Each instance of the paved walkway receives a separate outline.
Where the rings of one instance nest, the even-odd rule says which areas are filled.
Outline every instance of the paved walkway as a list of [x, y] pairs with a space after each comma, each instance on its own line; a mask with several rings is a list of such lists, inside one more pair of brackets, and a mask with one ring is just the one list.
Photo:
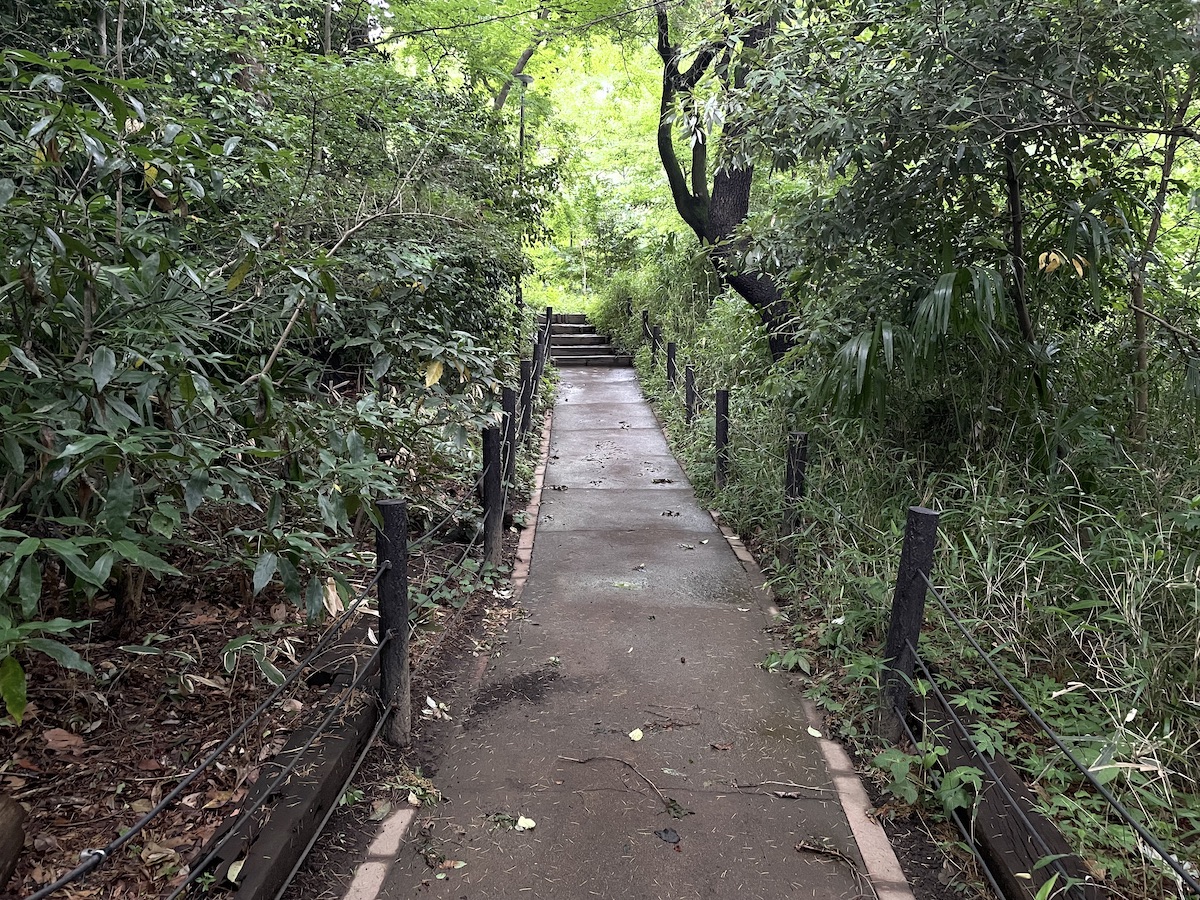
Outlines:
[[[417, 816], [401, 846], [393, 849], [380, 896], [388, 898], [738, 898], [853, 898], [873, 896], [867, 872], [885, 872], [874, 882], [883, 897], [905, 897], [875, 839], [862, 840], [862, 809], [851, 809], [853, 833], [845, 811], [863, 798], [844, 804], [793, 685], [756, 667], [771, 647], [761, 595], [717, 527], [696, 501], [630, 371], [566, 371], [555, 414], [535, 549], [522, 603], [529, 616], [512, 629], [502, 653], [492, 659], [471, 709], [455, 711], [458, 731], [436, 778], [446, 802]], [[511, 828], [519, 816], [537, 823], [526, 831]]]

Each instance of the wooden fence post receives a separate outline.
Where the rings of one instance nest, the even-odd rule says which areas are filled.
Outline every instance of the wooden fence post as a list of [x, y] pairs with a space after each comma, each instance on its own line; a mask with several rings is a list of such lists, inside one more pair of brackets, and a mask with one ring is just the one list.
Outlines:
[[728, 480], [729, 460], [729, 389], [718, 389], [715, 396], [715, 414], [716, 418], [715, 427], [715, 445], [716, 443], [714, 478], [715, 487], [719, 490], [724, 488]]
[[533, 359], [520, 359], [520, 385], [519, 402], [520, 410], [518, 439], [523, 438], [529, 431], [531, 424], [533, 400]]
[[651, 330], [649, 322], [649, 310], [642, 310], [642, 331], [644, 340], [648, 341], [651, 337]]
[[795, 534], [799, 523], [799, 503], [804, 499], [806, 488], [806, 471], [809, 437], [807, 432], [791, 431], [788, 437], [785, 484], [785, 505], [786, 513], [785, 526], [789, 535]]
[[659, 350], [661, 342], [661, 326], [656, 325], [651, 328], [651, 367], [656, 369]]
[[696, 414], [697, 398], [695, 384], [695, 371], [692, 365], [685, 366], [685, 375], [684, 379], [685, 389], [685, 423], [690, 426], [693, 422]]
[[502, 449], [502, 435], [500, 427], [493, 426], [483, 429], [483, 495], [484, 517], [484, 561], [494, 566], [499, 566], [501, 559], [503, 532], [504, 500], [502, 481], [503, 454]]
[[380, 660], [380, 698], [384, 708], [382, 715], [391, 714], [391, 719], [385, 729], [386, 740], [393, 745], [407, 747], [411, 740], [411, 676], [409, 660], [409, 621], [410, 609], [407, 574], [407, 513], [405, 500], [381, 500], [377, 504], [383, 526], [376, 531], [377, 566], [387, 566], [377, 585], [380, 617], [379, 629], [380, 641], [387, 639]]
[[674, 389], [677, 385], [677, 366], [676, 362], [677, 350], [677, 343], [672, 341], [667, 343], [666, 356], [666, 376], [669, 384]]
[[884, 654], [885, 665], [880, 712], [880, 734], [893, 744], [898, 743], [902, 732], [901, 722], [908, 712], [915, 661], [914, 650], [917, 646], [922, 622], [928, 578], [931, 574], [936, 543], [939, 514], [926, 508], [914, 506], [909, 508]]
[[504, 446], [503, 458], [504, 462], [503, 471], [503, 478], [505, 482], [511, 483], [515, 477], [516, 449], [517, 409], [517, 391], [510, 387], [506, 386], [502, 388], [502, 405], [504, 413], [503, 440]]

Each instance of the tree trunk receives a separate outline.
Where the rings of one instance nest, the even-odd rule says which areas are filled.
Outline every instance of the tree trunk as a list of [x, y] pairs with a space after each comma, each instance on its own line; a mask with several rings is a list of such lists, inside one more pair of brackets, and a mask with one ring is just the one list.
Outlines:
[[6, 795], [0, 795], [0, 893], [4, 893], [15, 869], [24, 845], [25, 835], [23, 826], [26, 816], [25, 811], [21, 804]]
[[1020, 174], [1016, 159], [1016, 140], [1010, 136], [1005, 139], [1004, 155], [1006, 174], [1006, 191], [1010, 225], [1009, 255], [1013, 270], [1013, 300], [1022, 337], [1029, 344], [1035, 343], [1036, 339], [1027, 305], [1025, 253], [1023, 239], [1024, 215]]
[[[748, 214], [754, 175], [753, 166], [717, 170], [709, 187], [707, 139], [692, 142], [690, 180], [685, 174], [675, 149], [672, 116], [677, 95], [691, 92], [718, 57], [718, 45], [701, 48], [686, 71], [679, 71], [681, 53], [670, 44], [666, 4], [658, 1], [656, 8], [658, 53], [663, 62], [663, 82], [657, 140], [659, 154], [676, 209], [685, 223], [694, 231], [721, 280], [755, 308], [767, 332], [772, 358], [778, 362], [795, 343], [788, 327], [790, 310], [781, 288], [769, 273], [741, 268], [736, 258], [742, 247], [731, 238]], [[753, 29], [743, 40], [743, 46], [753, 49], [770, 34], [770, 22]], [[747, 126], [742, 122], [730, 122], [725, 125], [725, 134], [736, 134]], [[739, 87], [741, 78], [735, 74], [732, 84]], [[729, 87], [728, 72], [722, 77]]]
[[[1139, 443], [1146, 439], [1149, 407], [1149, 344], [1148, 317], [1145, 302], [1145, 280], [1150, 261], [1154, 253], [1160, 231], [1180, 138], [1173, 130], [1168, 136], [1164, 148], [1159, 181], [1151, 208], [1151, 216], [1145, 242], [1141, 252], [1135, 259], [1131, 273], [1131, 305], [1133, 310], [1136, 351], [1134, 379], [1134, 418], [1131, 433], [1132, 438]], [[1194, 83], [1194, 75], [1189, 75], [1189, 80], [1175, 111], [1168, 116], [1168, 126], [1175, 128], [1182, 124], [1190, 106]]]

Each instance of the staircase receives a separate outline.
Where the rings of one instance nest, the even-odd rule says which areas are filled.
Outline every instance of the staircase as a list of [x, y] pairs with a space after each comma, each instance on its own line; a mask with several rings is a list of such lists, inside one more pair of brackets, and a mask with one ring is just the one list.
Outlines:
[[[588, 323], [585, 314], [552, 314], [550, 348], [551, 358], [558, 367], [580, 367], [584, 366], [607, 367], [632, 367], [632, 357], [618, 352], [608, 341], [606, 337], [598, 334], [593, 326]], [[545, 315], [539, 317], [539, 322], [544, 325]]]

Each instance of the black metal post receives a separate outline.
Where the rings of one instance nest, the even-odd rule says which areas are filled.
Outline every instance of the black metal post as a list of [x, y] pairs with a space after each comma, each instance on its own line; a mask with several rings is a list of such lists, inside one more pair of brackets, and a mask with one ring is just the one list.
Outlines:
[[533, 359], [521, 359], [520, 364], [520, 390], [519, 399], [520, 411], [518, 439], [522, 438], [528, 433], [531, 424], [533, 400]]
[[666, 375], [668, 382], [673, 389], [677, 386], [677, 367], [676, 362], [677, 346], [676, 342], [667, 342], [666, 359]]
[[724, 488], [728, 479], [729, 457], [729, 389], [718, 389], [715, 395], [715, 414], [716, 418], [715, 427], [716, 432], [715, 439], [716, 450], [715, 457], [714, 484], [718, 490]]
[[684, 379], [685, 387], [685, 420], [686, 424], [691, 425], [694, 420], [696, 412], [697, 398], [695, 384], [695, 374], [693, 365], [687, 365], [685, 368], [685, 375]]
[[917, 646], [922, 623], [928, 577], [931, 573], [936, 542], [939, 514], [926, 508], [914, 506], [909, 508], [884, 654], [885, 665], [883, 691], [880, 713], [880, 734], [893, 743], [898, 743], [902, 730], [901, 721], [907, 715], [915, 662], [914, 650]]
[[378, 583], [380, 623], [379, 627], [380, 641], [387, 641], [381, 653], [380, 699], [384, 709], [382, 715], [391, 714], [391, 719], [385, 729], [386, 739], [392, 744], [403, 747], [408, 746], [411, 739], [411, 675], [409, 663], [409, 620], [410, 610], [407, 575], [407, 514], [405, 500], [382, 500], [377, 504], [383, 526], [376, 531], [377, 565], [386, 568]]
[[503, 456], [501, 427], [493, 426], [483, 429], [483, 495], [484, 517], [484, 561], [494, 566], [499, 566], [501, 559], [503, 532], [504, 500], [502, 481]]
[[661, 326], [656, 325], [651, 328], [651, 367], [656, 369], [659, 350], [661, 342]]
[[517, 391], [510, 387], [506, 386], [502, 390], [502, 406], [504, 413], [503, 424], [503, 480], [510, 483], [514, 480], [517, 451]]

